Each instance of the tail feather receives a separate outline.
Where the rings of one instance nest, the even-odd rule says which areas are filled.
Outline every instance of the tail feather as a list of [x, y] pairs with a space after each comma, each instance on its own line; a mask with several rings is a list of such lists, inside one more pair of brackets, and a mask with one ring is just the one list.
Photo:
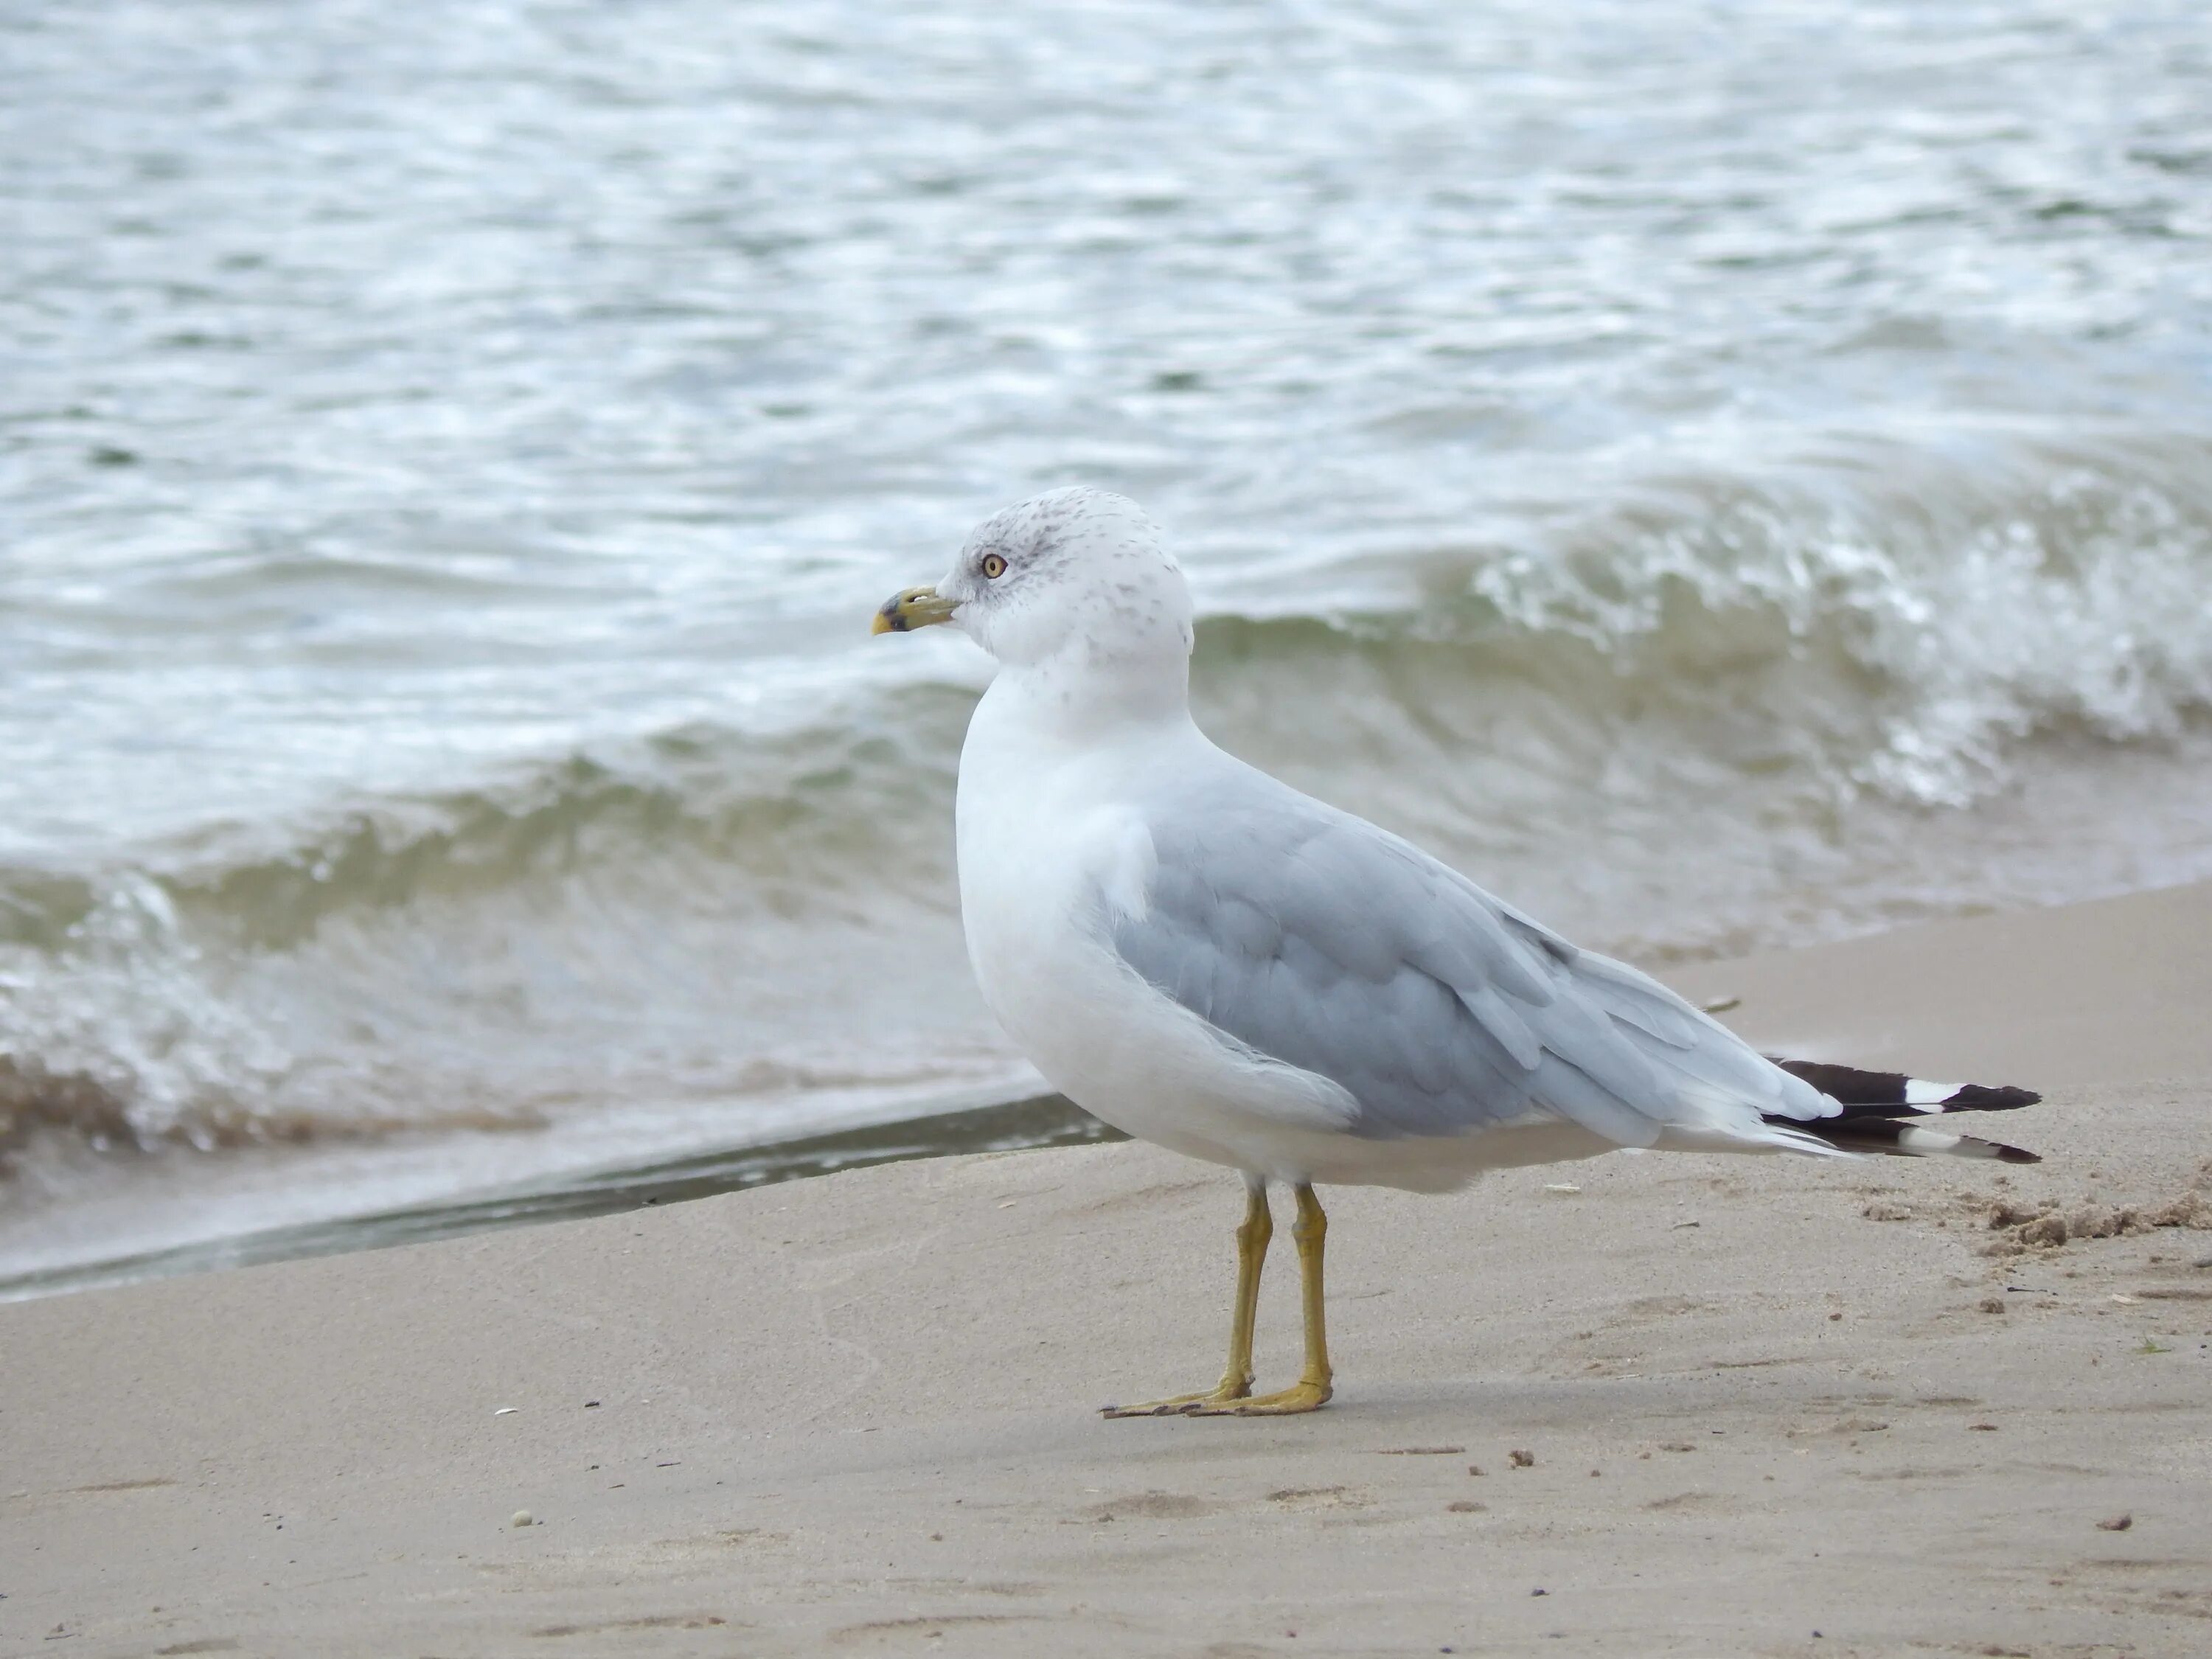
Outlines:
[[1956, 1112], [2010, 1110], [2038, 1103], [2041, 1096], [2020, 1087], [1935, 1083], [1896, 1073], [1875, 1073], [1839, 1065], [1775, 1058], [1774, 1063], [1841, 1104], [1844, 1110], [1832, 1117], [1805, 1121], [1772, 1117], [1767, 1118], [1849, 1152], [1913, 1157], [1955, 1157], [1993, 1159], [2018, 1164], [2040, 1163], [2039, 1155], [2009, 1145], [1922, 1127], [1924, 1117]]

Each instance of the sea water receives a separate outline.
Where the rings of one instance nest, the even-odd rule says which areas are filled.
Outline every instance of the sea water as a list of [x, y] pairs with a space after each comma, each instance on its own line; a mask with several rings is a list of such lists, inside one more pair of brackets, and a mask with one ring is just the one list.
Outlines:
[[0, 1275], [400, 1206], [1005, 1097], [1034, 1084], [977, 1002], [960, 946], [950, 823], [957, 749], [986, 665], [951, 634], [871, 641], [868, 617], [890, 590], [939, 575], [974, 520], [1041, 489], [1089, 482], [1140, 498], [1183, 556], [1202, 610], [1194, 681], [1201, 723], [1230, 749], [1407, 834], [1583, 942], [1656, 963], [2212, 876], [2212, 40], [2200, 4], [1175, 4], [268, 6], [87, 2], [0, 15]]

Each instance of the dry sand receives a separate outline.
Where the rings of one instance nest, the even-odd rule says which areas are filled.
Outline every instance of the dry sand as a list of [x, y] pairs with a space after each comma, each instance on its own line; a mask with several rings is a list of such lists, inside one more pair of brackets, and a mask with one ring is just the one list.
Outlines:
[[[2050, 1158], [2042, 1167], [1642, 1156], [1510, 1173], [1446, 1200], [1337, 1189], [1328, 1199], [1337, 1402], [1304, 1419], [1102, 1421], [1097, 1403], [1209, 1382], [1221, 1364], [1235, 1179], [1138, 1145], [905, 1164], [623, 1216], [0, 1307], [0, 1650], [11, 1654], [338, 1656], [957, 1654], [2207, 1654], [2212, 1637], [2212, 1231], [2166, 1227], [2025, 1248], [1988, 1215], [2057, 1201], [2072, 1232], [2212, 1215], [2212, 888], [1909, 932], [1677, 976], [1693, 995], [1741, 995], [1740, 1029], [1805, 1053], [2046, 1087], [2051, 1098], [2001, 1127]], [[1262, 1324], [1262, 1386], [1288, 1379], [1297, 1352], [1289, 1255], [1280, 1237]]]

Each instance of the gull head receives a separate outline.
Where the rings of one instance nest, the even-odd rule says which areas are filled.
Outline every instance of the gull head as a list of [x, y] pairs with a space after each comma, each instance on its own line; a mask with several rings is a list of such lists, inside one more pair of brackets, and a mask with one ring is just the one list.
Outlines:
[[874, 617], [873, 632], [901, 632], [946, 623], [965, 634], [1009, 668], [1158, 663], [1182, 676], [1192, 647], [1194, 611], [1180, 567], [1164, 548], [1158, 528], [1133, 501], [1111, 492], [1081, 487], [1052, 491], [994, 514], [971, 533], [947, 576], [933, 586], [906, 589], [885, 603]]

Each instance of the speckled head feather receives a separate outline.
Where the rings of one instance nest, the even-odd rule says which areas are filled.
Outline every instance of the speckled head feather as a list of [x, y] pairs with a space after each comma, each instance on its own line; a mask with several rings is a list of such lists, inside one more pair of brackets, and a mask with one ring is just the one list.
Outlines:
[[1163, 545], [1159, 530], [1135, 502], [1112, 492], [1077, 486], [1048, 493], [997, 514], [975, 528], [938, 592], [959, 603], [953, 623], [1010, 668], [1034, 668], [1064, 659], [1069, 666], [1158, 661], [1181, 682], [1193, 641], [1193, 607], [1180, 567]]

